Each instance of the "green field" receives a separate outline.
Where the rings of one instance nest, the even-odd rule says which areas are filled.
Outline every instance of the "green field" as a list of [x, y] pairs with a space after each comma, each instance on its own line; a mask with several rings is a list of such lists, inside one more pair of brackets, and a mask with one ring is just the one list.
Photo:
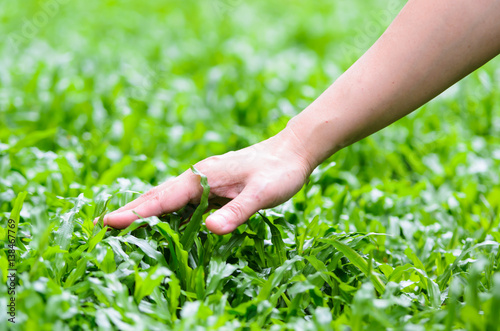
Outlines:
[[[312, 174], [308, 183], [291, 201], [256, 215], [230, 235], [216, 236], [202, 226], [192, 245], [187, 245], [183, 211], [166, 217], [144, 219], [121, 231], [93, 227], [92, 219], [127, 202], [206, 157], [249, 146], [281, 131], [289, 119], [306, 107], [377, 39], [406, 1], [263, 1], [224, 0], [194, 1], [69, 0], [33, 1], [0, 1], [0, 159], [0, 330], [315, 330], [498, 330], [500, 321], [500, 63], [498, 57], [419, 110], [386, 129], [335, 154]], [[15, 305], [15, 323], [8, 322], [11, 297]]]

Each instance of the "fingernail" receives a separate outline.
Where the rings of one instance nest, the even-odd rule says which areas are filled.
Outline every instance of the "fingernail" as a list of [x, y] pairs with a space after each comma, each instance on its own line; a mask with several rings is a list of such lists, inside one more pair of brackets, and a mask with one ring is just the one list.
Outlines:
[[217, 214], [213, 214], [215, 215], [210, 216], [208, 220], [211, 226], [212, 230], [216, 230], [212, 232], [221, 232], [227, 223], [226, 219], [221, 215]]

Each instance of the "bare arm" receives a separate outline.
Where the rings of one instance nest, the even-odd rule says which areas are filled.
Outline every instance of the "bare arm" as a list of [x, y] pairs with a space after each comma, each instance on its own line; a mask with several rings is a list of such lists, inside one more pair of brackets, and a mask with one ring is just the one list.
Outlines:
[[403, 9], [379, 40], [347, 71], [304, 111], [293, 119], [288, 126], [304, 144], [308, 157], [314, 167], [340, 149], [379, 130], [423, 105], [462, 78], [500, 53], [500, 0], [411, 0]]
[[[210, 200], [225, 205], [206, 219], [207, 228], [217, 234], [224, 234], [232, 231], [260, 209], [276, 206], [292, 197], [302, 186], [313, 169], [325, 159], [342, 148], [386, 126], [416, 109], [471, 72], [488, 61], [500, 52], [500, 0], [410, 0], [380, 39], [347, 71], [304, 111], [292, 119], [284, 130], [274, 137], [244, 149], [201, 161], [195, 166], [207, 176], [211, 189]], [[121, 228], [125, 227], [138, 218], [132, 211], [144, 217], [169, 213], [177, 210], [189, 203], [199, 201], [202, 192], [198, 177], [189, 170], [178, 177], [164, 183], [118, 210], [106, 216], [104, 221], [111, 226]]]

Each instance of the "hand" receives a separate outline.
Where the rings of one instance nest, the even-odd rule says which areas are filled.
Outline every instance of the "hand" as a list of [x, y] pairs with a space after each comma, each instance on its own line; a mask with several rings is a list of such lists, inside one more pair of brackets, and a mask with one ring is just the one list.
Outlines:
[[[210, 188], [209, 202], [210, 206], [218, 205], [223, 207], [215, 212], [206, 219], [206, 226], [212, 232], [220, 235], [229, 233], [245, 222], [255, 213], [261, 209], [274, 207], [286, 201], [299, 191], [313, 170], [308, 159], [306, 151], [291, 129], [285, 129], [276, 136], [257, 144], [238, 151], [231, 152], [218, 156], [210, 157], [196, 164], [195, 168], [207, 177]], [[176, 211], [190, 203], [199, 203], [202, 192], [199, 177], [188, 170], [179, 176], [165, 182], [149, 191], [130, 203], [104, 217], [104, 223], [115, 228], [125, 228], [134, 221], [138, 219], [136, 213], [142, 217], [158, 216]]]

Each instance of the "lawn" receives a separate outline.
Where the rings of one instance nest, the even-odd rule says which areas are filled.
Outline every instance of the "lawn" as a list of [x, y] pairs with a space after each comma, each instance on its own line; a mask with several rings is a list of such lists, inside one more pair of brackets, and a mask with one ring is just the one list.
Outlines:
[[500, 58], [495, 59], [412, 114], [380, 132], [337, 153], [315, 170], [301, 192], [283, 205], [258, 213], [233, 233], [222, 237], [209, 233], [204, 226], [200, 208], [191, 219], [191, 228], [183, 222], [192, 210], [140, 220], [122, 231], [94, 226], [92, 221], [205, 158], [245, 147], [276, 134], [358, 58], [375, 41], [406, 2], [401, 0], [295, 1], [283, 2], [230, 0], [192, 1], [71, 0], [27, 1], [1, 1], [0, 6], [0, 152], [0, 330], [353, 330], [496, 330], [500, 324]]

